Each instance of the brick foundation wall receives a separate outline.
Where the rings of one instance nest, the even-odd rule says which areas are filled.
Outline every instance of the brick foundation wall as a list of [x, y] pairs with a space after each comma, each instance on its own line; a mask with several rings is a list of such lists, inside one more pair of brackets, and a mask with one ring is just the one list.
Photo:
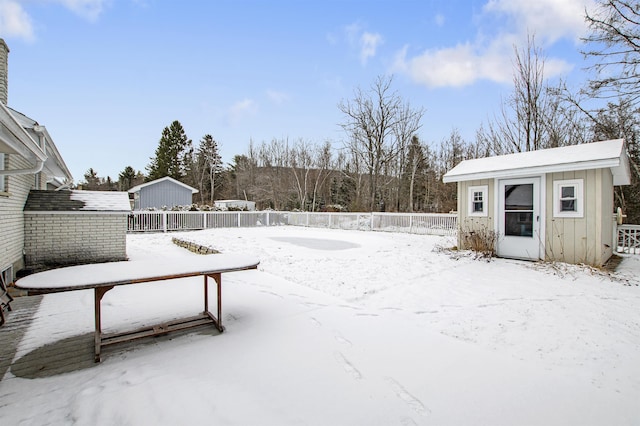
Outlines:
[[119, 214], [61, 214], [33, 213], [25, 212], [25, 261], [27, 269], [40, 270], [58, 266], [126, 260], [126, 241], [127, 215]]

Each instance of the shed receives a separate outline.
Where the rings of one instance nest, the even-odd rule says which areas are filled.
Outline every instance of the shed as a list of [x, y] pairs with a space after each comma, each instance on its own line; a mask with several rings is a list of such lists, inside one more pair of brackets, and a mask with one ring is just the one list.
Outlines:
[[165, 177], [132, 187], [128, 192], [133, 195], [134, 201], [133, 210], [158, 209], [170, 209], [176, 206], [184, 206], [192, 204], [193, 194], [198, 193], [198, 190], [188, 185], [169, 177]]
[[130, 210], [128, 194], [123, 192], [64, 190], [59, 191], [31, 190], [24, 207], [25, 260], [26, 268], [36, 270], [68, 265], [126, 260], [126, 242], [127, 220]]
[[256, 203], [252, 201], [240, 200], [217, 200], [214, 202], [216, 207], [222, 210], [236, 209], [240, 210], [255, 211], [256, 209]]
[[463, 161], [444, 175], [443, 182], [457, 182], [458, 242], [460, 248], [470, 248], [469, 236], [490, 235], [495, 237], [495, 248], [497, 256], [520, 259], [559, 261], [571, 263], [581, 263], [599, 266], [605, 263], [613, 254], [615, 224], [614, 215], [614, 186], [630, 184], [629, 160], [623, 139], [613, 140]]

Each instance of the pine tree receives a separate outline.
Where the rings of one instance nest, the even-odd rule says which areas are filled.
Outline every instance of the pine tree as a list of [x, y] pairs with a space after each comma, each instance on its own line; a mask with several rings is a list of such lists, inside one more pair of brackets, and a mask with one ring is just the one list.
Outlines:
[[90, 168], [85, 172], [84, 177], [85, 183], [82, 185], [85, 190], [99, 190], [103, 182], [101, 178], [97, 176], [97, 172], [92, 168]]
[[135, 170], [131, 166], [127, 166], [119, 175], [118, 180], [118, 186], [121, 191], [126, 191], [133, 187], [136, 174]]
[[198, 149], [194, 165], [197, 171], [198, 181], [199, 188], [201, 192], [202, 201], [204, 201], [204, 194], [205, 190], [209, 194], [210, 202], [213, 205], [215, 198], [215, 191], [220, 185], [222, 181], [220, 177], [223, 171], [223, 164], [219, 152], [217, 143], [210, 134], [206, 134], [201, 140]]
[[153, 180], [168, 176], [178, 180], [184, 179], [190, 169], [192, 162], [191, 156], [193, 154], [192, 141], [188, 139], [184, 129], [180, 122], [176, 120], [169, 127], [165, 127], [155, 153], [155, 157], [151, 159], [151, 163], [147, 166], [148, 174], [148, 180]]

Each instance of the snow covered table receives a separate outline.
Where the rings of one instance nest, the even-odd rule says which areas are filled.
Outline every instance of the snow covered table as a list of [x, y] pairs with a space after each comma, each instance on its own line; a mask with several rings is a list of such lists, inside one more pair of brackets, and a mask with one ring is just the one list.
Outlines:
[[[225, 254], [216, 254], [196, 257], [192, 259], [181, 259], [175, 263], [165, 259], [154, 261], [128, 261], [72, 266], [36, 273], [20, 279], [16, 282], [16, 288], [27, 291], [29, 295], [89, 289], [94, 289], [95, 307], [95, 362], [100, 362], [101, 347], [108, 345], [128, 341], [144, 337], [160, 335], [174, 331], [187, 329], [205, 324], [212, 324], [221, 332], [225, 331], [222, 325], [221, 273], [256, 269], [260, 260], [250, 256]], [[105, 293], [116, 286], [143, 283], [189, 277], [204, 276], [204, 310], [201, 314], [135, 330], [117, 333], [103, 334], [101, 328], [101, 300]], [[215, 316], [209, 311], [208, 278], [213, 278], [217, 285], [217, 315]]]

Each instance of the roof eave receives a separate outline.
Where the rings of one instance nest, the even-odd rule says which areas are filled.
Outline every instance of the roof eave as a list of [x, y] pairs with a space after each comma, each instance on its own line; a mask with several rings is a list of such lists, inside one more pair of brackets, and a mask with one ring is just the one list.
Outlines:
[[614, 157], [616, 158], [603, 159], [565, 164], [538, 166], [510, 169], [496, 170], [463, 174], [450, 174], [448, 173], [443, 176], [443, 182], [446, 183], [475, 180], [486, 179], [514, 178], [539, 175], [556, 172], [573, 171], [592, 169], [611, 168], [612, 172], [622, 164], [621, 157]]

